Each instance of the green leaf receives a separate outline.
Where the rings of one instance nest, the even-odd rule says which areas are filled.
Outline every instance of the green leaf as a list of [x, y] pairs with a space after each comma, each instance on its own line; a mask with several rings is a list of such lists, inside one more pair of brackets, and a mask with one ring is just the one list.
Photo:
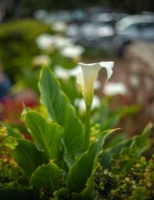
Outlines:
[[24, 200], [31, 199], [35, 200], [33, 194], [33, 192], [31, 190], [18, 188], [11, 188], [8, 187], [0, 189], [0, 199], [3, 200], [18, 200], [16, 199], [20, 200], [20, 199]]
[[30, 141], [26, 140], [19, 139], [17, 140], [18, 144], [18, 147], [17, 145], [14, 151], [14, 157], [16, 161], [21, 167], [24, 171], [27, 176], [30, 177], [32, 173], [36, 170], [37, 167], [43, 164], [44, 164], [48, 163], [48, 159], [46, 157], [43, 152], [38, 151], [34, 143]]
[[22, 134], [16, 129], [7, 124], [4, 125], [6, 126], [8, 133], [8, 135], [12, 136], [16, 138], [21, 139], [23, 138]]
[[152, 127], [154, 126], [152, 125], [154, 124], [150, 123], [144, 128], [142, 135], [140, 135], [134, 136], [133, 142], [132, 145], [136, 144], [139, 148], [140, 147], [143, 146], [145, 142], [148, 137]]
[[63, 198], [63, 199], [67, 198], [68, 200], [68, 194], [69, 196], [68, 189], [66, 188], [59, 188], [61, 189], [57, 190], [52, 194], [56, 197], [54, 198], [50, 198], [54, 200], [59, 200]]
[[50, 188], [52, 191], [53, 192], [57, 190], [59, 186], [59, 181], [61, 173], [61, 171], [58, 167], [58, 166], [51, 162], [49, 164], [45, 165], [43, 165], [37, 168], [35, 172], [32, 174], [30, 182], [31, 182], [31, 183], [38, 192], [42, 187], [46, 188]]
[[145, 186], [139, 186], [135, 188], [132, 192], [131, 197], [132, 195], [134, 199], [137, 200], [142, 200], [140, 199], [145, 200], [150, 199], [150, 196], [149, 198], [150, 195], [148, 195], [147, 187]]
[[[70, 194], [75, 193], [80, 193], [86, 188], [86, 184], [89, 178], [93, 175], [95, 166], [97, 159], [98, 156], [102, 150], [102, 145], [103, 147], [105, 136], [106, 138], [107, 133], [109, 134], [115, 130], [111, 130], [109, 131], [105, 131], [100, 135], [99, 139], [95, 140], [90, 146], [87, 152], [84, 153], [80, 158], [73, 166], [69, 172], [67, 178], [67, 186]], [[89, 193], [90, 197], [92, 196]], [[88, 200], [88, 197], [87, 198]]]
[[65, 156], [64, 158], [68, 165], [72, 162], [69, 160], [75, 156], [80, 156], [83, 152], [84, 133], [84, 129], [82, 124], [75, 114], [75, 110], [64, 93], [61, 90], [58, 82], [54, 75], [48, 67], [44, 67], [41, 72], [39, 86], [41, 94], [41, 100], [42, 102], [47, 108], [49, 118], [51, 121], [55, 121], [64, 128], [64, 140]]
[[49, 122], [46, 121], [43, 116], [39, 115], [37, 112], [33, 111], [30, 111], [25, 114], [25, 120], [26, 124], [29, 129], [31, 133], [31, 135], [35, 140], [37, 144], [45, 153], [49, 159], [56, 159], [59, 157], [60, 143], [61, 143], [60, 138], [63, 131], [62, 127], [60, 127], [57, 123]]
[[92, 175], [88, 180], [86, 186], [86, 187], [80, 194], [76, 193], [73, 193], [72, 195], [72, 199], [75, 200], [87, 200], [88, 197], [88, 200], [93, 200], [93, 196], [94, 186], [93, 188], [94, 184], [93, 186], [94, 182], [94, 179]]

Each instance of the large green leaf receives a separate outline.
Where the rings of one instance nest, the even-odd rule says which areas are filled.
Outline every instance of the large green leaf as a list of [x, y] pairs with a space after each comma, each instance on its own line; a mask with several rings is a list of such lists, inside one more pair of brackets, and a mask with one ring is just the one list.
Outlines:
[[[88, 150], [80, 158], [73, 166], [69, 172], [67, 178], [67, 186], [70, 194], [75, 193], [80, 193], [84, 191], [82, 190], [85, 190], [88, 179], [93, 175], [95, 166], [97, 159], [98, 156], [102, 150], [102, 147], [104, 143], [104, 139], [106, 135], [114, 131], [115, 130], [111, 130], [109, 131], [105, 131], [100, 135], [99, 139], [95, 140], [90, 146]], [[87, 199], [92, 195], [88, 194], [90, 195]]]
[[27, 126], [31, 133], [31, 135], [35, 140], [37, 144], [45, 153], [49, 159], [58, 159], [59, 156], [60, 144], [61, 143], [60, 138], [63, 131], [62, 127], [60, 127], [57, 123], [49, 122], [46, 121], [43, 116], [34, 111], [30, 111], [25, 114], [25, 121]]
[[51, 121], [55, 121], [64, 128], [65, 158], [65, 160], [69, 166], [70, 157], [71, 158], [75, 156], [80, 156], [83, 152], [84, 133], [84, 129], [82, 124], [75, 114], [75, 110], [64, 93], [61, 90], [58, 82], [54, 75], [48, 67], [44, 67], [41, 72], [39, 86], [41, 94], [41, 99], [42, 103], [46, 106], [49, 118]]
[[59, 185], [59, 181], [61, 173], [61, 171], [56, 164], [55, 164], [51, 162], [49, 164], [45, 165], [43, 165], [37, 168], [35, 172], [32, 174], [30, 182], [31, 182], [31, 183], [38, 192], [42, 187], [46, 188], [50, 188], [52, 192], [56, 191], [58, 189]]
[[16, 161], [21, 167], [24, 171], [27, 176], [30, 177], [32, 173], [36, 170], [37, 167], [43, 164], [47, 164], [48, 162], [48, 160], [43, 152], [38, 151], [34, 143], [30, 141], [26, 140], [19, 139], [17, 140], [18, 144], [15, 149], [14, 152], [14, 157]]
[[24, 200], [31, 199], [35, 200], [34, 195], [33, 197], [33, 192], [31, 190], [19, 188], [11, 188], [8, 187], [0, 189], [0, 199], [3, 200], [22, 200], [20, 199]]

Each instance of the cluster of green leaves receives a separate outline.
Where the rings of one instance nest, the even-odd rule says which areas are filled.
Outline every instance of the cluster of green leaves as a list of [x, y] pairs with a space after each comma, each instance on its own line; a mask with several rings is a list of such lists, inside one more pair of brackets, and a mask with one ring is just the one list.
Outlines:
[[[25, 109], [23, 115], [26, 126], [32, 138], [32, 142], [21, 137], [18, 132], [14, 131], [8, 126], [9, 135], [5, 140], [4, 145], [11, 148], [13, 152], [13, 157], [21, 168], [23, 172], [22, 176], [27, 180], [27, 188], [21, 187], [17, 184], [17, 187], [5, 185], [0, 189], [0, 197], [6, 199], [13, 195], [15, 199], [27, 198], [34, 199], [93, 199], [99, 186], [101, 190], [103, 190], [106, 179], [102, 182], [97, 181], [96, 170], [98, 160], [104, 168], [112, 169], [115, 174], [122, 173], [126, 174], [131, 168], [142, 153], [150, 147], [152, 141], [148, 138], [152, 125], [150, 124], [146, 127], [142, 134], [131, 139], [118, 142], [115, 146], [115, 142], [107, 146], [104, 145], [106, 138], [115, 130], [105, 130], [99, 133], [99, 137], [94, 138], [86, 152], [83, 151], [84, 135], [84, 127], [81, 121], [76, 115], [75, 110], [61, 89], [59, 83], [51, 70], [47, 67], [43, 67], [40, 77], [39, 86], [42, 104], [46, 107], [48, 117], [45, 117], [33, 110]], [[109, 177], [108, 183], [112, 189], [117, 189], [113, 185]], [[113, 179], [113, 183], [115, 183], [117, 174]], [[95, 182], [98, 184], [93, 188]], [[108, 193], [106, 190], [107, 195], [110, 193], [110, 188]], [[98, 190], [98, 200], [100, 194]], [[120, 164], [123, 166], [119, 169]]]

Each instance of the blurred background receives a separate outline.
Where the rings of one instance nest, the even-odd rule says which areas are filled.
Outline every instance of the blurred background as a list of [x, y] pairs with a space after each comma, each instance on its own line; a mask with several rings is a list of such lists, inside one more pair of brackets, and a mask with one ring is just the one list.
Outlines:
[[[79, 92], [75, 82], [76, 76], [79, 69], [78, 62], [83, 62], [88, 63], [104, 61], [114, 61], [115, 63], [113, 75], [108, 85], [104, 86], [104, 80], [100, 72], [95, 88], [95, 95], [93, 109], [99, 108], [99, 103], [107, 108], [106, 102], [110, 103], [107, 114], [103, 117], [116, 117], [115, 121], [112, 120], [112, 126], [119, 126], [131, 136], [140, 133], [148, 122], [154, 120], [154, 55], [154, 4], [152, 0], [125, 0], [121, 1], [117, 0], [88, 0], [77, 1], [67, 0], [63, 1], [49, 0], [44, 1], [34, 0], [0, 0], [0, 120], [10, 122], [13, 124], [21, 124], [20, 114], [23, 108], [23, 104], [30, 107], [35, 107], [39, 105], [39, 93], [38, 84], [40, 68], [45, 62], [52, 69], [62, 84], [62, 88], [76, 108], [78, 115], [83, 116], [84, 106]], [[117, 107], [121, 105], [121, 109], [113, 113], [112, 109]]]

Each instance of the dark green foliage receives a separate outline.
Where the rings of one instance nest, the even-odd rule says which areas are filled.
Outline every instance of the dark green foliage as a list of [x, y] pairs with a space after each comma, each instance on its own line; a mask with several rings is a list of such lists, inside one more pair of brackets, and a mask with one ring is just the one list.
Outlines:
[[[151, 130], [153, 126], [152, 123], [149, 123], [145, 128], [142, 133], [141, 135], [137, 135], [133, 137], [130, 139], [124, 139], [120, 142], [116, 143], [114, 143], [114, 137], [113, 140], [113, 146], [111, 146], [108, 148], [104, 149], [99, 159], [100, 162], [104, 168], [113, 169], [115, 173], [125, 173], [129, 171], [131, 167], [135, 162], [137, 158], [138, 158], [152, 146], [153, 140], [149, 138], [149, 135]], [[117, 137], [116, 140], [117, 142]]]
[[[1, 195], [7, 193], [8, 190], [2, 190], [2, 188], [23, 188], [28, 189], [28, 183], [24, 176], [23, 177], [22, 171], [18, 164], [15, 161], [12, 155], [12, 149], [6, 147], [5, 140], [8, 138], [7, 129], [3, 127], [3, 128], [0, 129], [0, 198], [1, 196]], [[20, 191], [19, 192], [20, 194]]]
[[25, 200], [29, 199], [36, 200], [33, 195], [33, 191], [28, 189], [16, 188], [14, 189], [9, 187], [5, 187], [7, 188], [0, 189], [0, 198], [4, 200], [15, 200], [20, 199]]
[[141, 158], [137, 160], [128, 173], [115, 175], [114, 173], [107, 170], [102, 169], [100, 165], [98, 165], [98, 167], [95, 173], [95, 200], [99, 199], [108, 200], [108, 199], [115, 200], [127, 199], [128, 200], [138, 200], [142, 199], [147, 200], [153, 200], [154, 196], [154, 161], [152, 157], [149, 161], [146, 161], [145, 157], [141, 157]]
[[32, 19], [28, 18], [30, 19], [15, 20], [17, 21], [8, 22], [0, 26], [0, 58], [2, 62], [2, 65], [4, 69], [8, 74], [13, 81], [15, 81], [15, 75], [17, 74], [19, 75], [22, 69], [22, 68], [31, 66], [32, 59], [34, 56], [39, 54], [40, 50], [39, 50], [35, 41], [35, 38], [39, 35], [43, 33], [51, 33], [51, 31], [50, 27], [46, 25], [39, 21]]

